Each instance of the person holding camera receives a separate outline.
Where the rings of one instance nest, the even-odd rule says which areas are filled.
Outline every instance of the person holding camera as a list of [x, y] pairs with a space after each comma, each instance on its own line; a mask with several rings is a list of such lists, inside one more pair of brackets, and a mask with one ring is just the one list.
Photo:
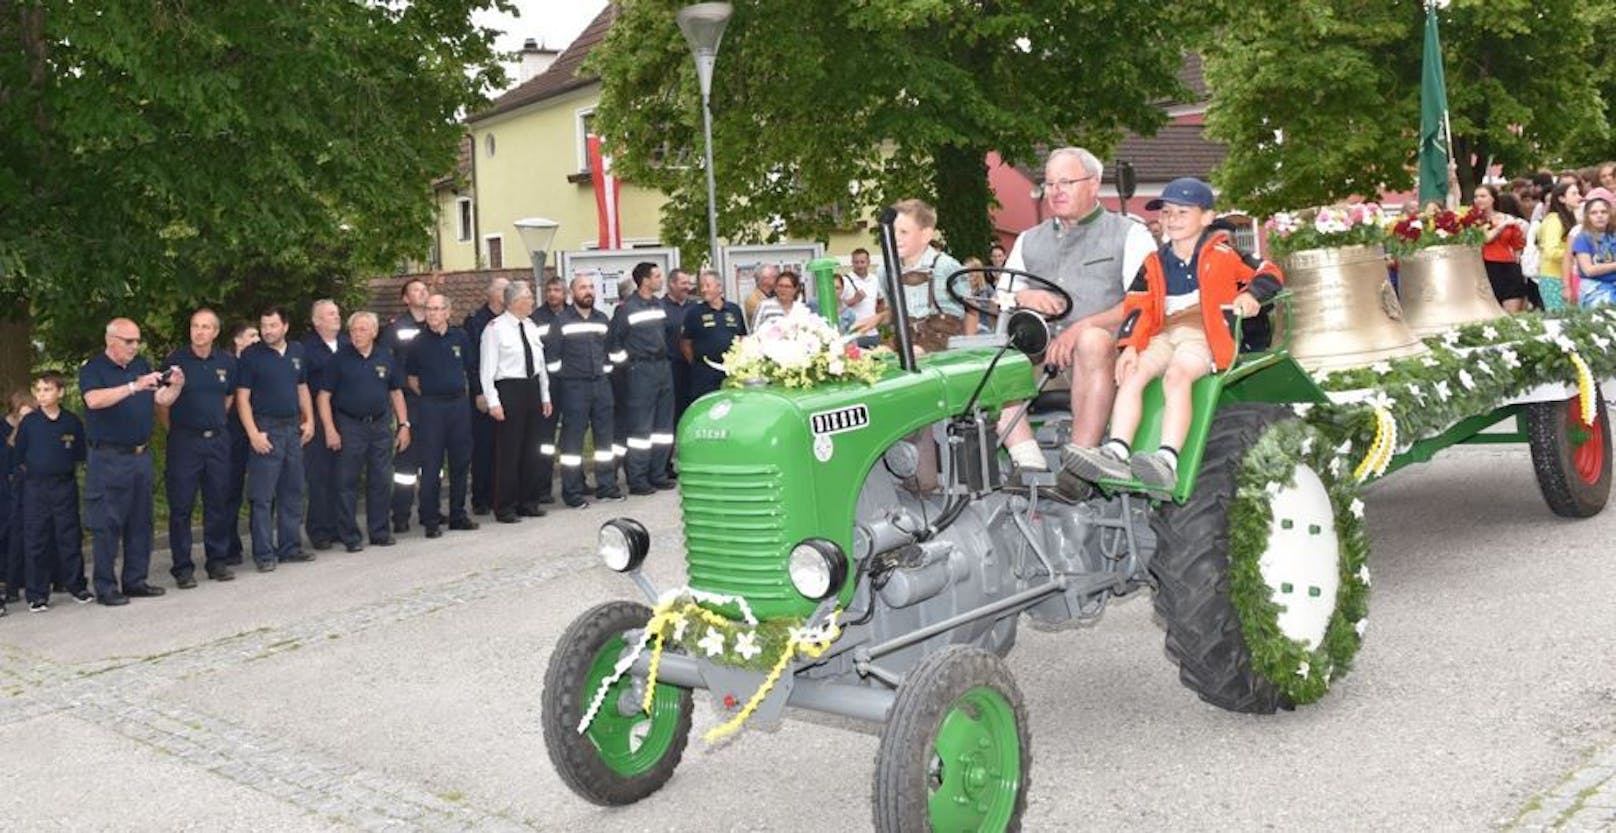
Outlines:
[[[154, 406], [171, 407], [185, 387], [184, 370], [174, 367], [158, 373], [138, 354], [142, 339], [138, 325], [126, 318], [115, 318], [105, 328], [105, 351], [86, 362], [79, 371], [79, 385], [86, 407], [86, 425], [89, 450], [85, 487], [85, 513], [93, 538], [95, 598], [104, 606], [126, 606], [130, 597], [156, 597], [164, 594], [163, 588], [148, 585], [147, 577], [153, 540], [153, 463], [148, 447], [154, 422]], [[121, 578], [115, 572], [120, 546], [123, 558]]]
[[219, 317], [211, 309], [203, 308], [192, 314], [189, 326], [190, 345], [172, 352], [165, 363], [182, 371], [190, 382], [169, 407], [158, 404], [158, 418], [168, 429], [165, 484], [169, 508], [169, 535], [173, 575], [180, 589], [196, 588], [192, 551], [192, 514], [199, 492], [202, 504], [204, 568], [209, 580], [228, 581], [235, 577], [225, 562], [228, 557], [231, 516], [227, 515], [226, 504], [230, 466], [230, 439], [227, 432], [227, 412], [233, 400], [236, 381], [236, 357], [214, 347], [221, 328]]

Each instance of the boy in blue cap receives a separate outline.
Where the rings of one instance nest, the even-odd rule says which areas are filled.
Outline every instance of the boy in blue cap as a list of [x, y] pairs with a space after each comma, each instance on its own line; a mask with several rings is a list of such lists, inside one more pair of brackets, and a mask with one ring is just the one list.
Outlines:
[[46, 611], [52, 582], [60, 584], [81, 604], [94, 599], [87, 587], [82, 552], [78, 492], [74, 469], [86, 459], [84, 426], [78, 416], [59, 406], [66, 384], [60, 372], [48, 371], [37, 375], [33, 390], [38, 407], [20, 421], [14, 445], [20, 476], [25, 482], [21, 526], [25, 549], [26, 594], [30, 612]]
[[[1236, 250], [1225, 230], [1212, 228], [1214, 195], [1208, 184], [1190, 177], [1170, 181], [1159, 198], [1147, 202], [1147, 210], [1160, 210], [1166, 242], [1145, 260], [1124, 301], [1124, 320], [1118, 343], [1124, 349], [1116, 364], [1118, 391], [1110, 421], [1110, 435], [1099, 447], [1066, 446], [1062, 465], [1073, 475], [1089, 481], [1134, 479], [1156, 489], [1169, 490], [1177, 483], [1178, 452], [1187, 437], [1192, 414], [1191, 387], [1196, 380], [1231, 365], [1238, 349], [1222, 312], [1228, 306], [1242, 319], [1256, 315], [1262, 304], [1281, 291], [1282, 274], [1272, 262]], [[1144, 388], [1155, 378], [1163, 379], [1164, 399], [1160, 448], [1152, 452], [1134, 454], [1129, 444], [1140, 423]]]

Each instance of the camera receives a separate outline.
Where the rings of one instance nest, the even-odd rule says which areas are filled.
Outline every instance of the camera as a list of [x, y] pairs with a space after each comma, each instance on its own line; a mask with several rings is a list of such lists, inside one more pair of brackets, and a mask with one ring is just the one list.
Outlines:
[[175, 370], [171, 367], [162, 372], [158, 381], [158, 387], [166, 387], [171, 384], [174, 371]]

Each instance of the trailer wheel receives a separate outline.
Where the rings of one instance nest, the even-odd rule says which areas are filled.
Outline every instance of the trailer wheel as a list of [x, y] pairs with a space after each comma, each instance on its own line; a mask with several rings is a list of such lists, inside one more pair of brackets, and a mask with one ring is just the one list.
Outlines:
[[904, 677], [881, 735], [874, 780], [874, 828], [881, 833], [920, 831], [1018, 830], [1026, 801], [1031, 755], [1024, 701], [1007, 667], [997, 655], [970, 646], [951, 646], [925, 657]]
[[1341, 478], [1350, 464], [1282, 406], [1239, 404], [1220, 409], [1211, 429], [1194, 494], [1183, 506], [1165, 505], [1152, 520], [1159, 545], [1150, 566], [1159, 586], [1153, 604], [1166, 627], [1166, 652], [1179, 664], [1181, 681], [1204, 701], [1231, 711], [1266, 714], [1318, 699], [1348, 668], [1361, 640], [1368, 584], [1360, 501]]
[[1605, 401], [1596, 384], [1595, 390], [1596, 402], [1594, 425], [1589, 426], [1582, 423], [1580, 394], [1562, 402], [1533, 403], [1527, 407], [1527, 431], [1534, 469], [1540, 490], [1551, 511], [1563, 517], [1584, 518], [1598, 514], [1606, 504], [1611, 486], [1612, 464], [1611, 429]]
[[625, 674], [611, 686], [598, 712], [582, 734], [577, 727], [602, 682], [609, 677], [630, 643], [626, 633], [645, 627], [652, 612], [640, 603], [616, 601], [598, 605], [578, 617], [563, 633], [551, 657], [545, 677], [541, 699], [541, 723], [548, 754], [560, 778], [579, 796], [598, 805], [610, 806], [632, 804], [660, 789], [672, 775], [685, 750], [692, 719], [691, 693], [686, 689], [659, 683], [649, 713], [640, 711], [640, 697], [633, 694], [638, 686], [632, 674]]

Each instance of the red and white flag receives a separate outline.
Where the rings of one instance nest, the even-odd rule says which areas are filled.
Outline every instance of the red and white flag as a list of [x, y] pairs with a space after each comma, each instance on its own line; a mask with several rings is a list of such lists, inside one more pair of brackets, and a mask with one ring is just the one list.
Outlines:
[[622, 248], [622, 240], [620, 214], [620, 183], [612, 172], [610, 157], [603, 155], [599, 136], [590, 133], [587, 137], [587, 150], [596, 203], [599, 234], [598, 248], [615, 250]]

